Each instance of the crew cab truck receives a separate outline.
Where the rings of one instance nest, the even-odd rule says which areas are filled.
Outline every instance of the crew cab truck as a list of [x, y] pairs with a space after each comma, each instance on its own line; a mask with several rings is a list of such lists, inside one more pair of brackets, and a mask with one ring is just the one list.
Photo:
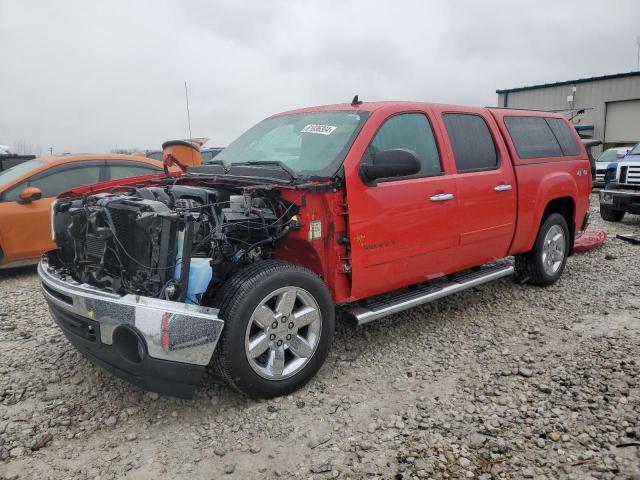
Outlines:
[[[249, 129], [207, 165], [191, 167], [178, 178], [145, 178], [103, 183], [66, 192], [58, 198], [52, 209], [53, 231], [58, 248], [45, 254], [38, 268], [43, 290], [53, 317], [68, 338], [86, 357], [133, 383], [164, 394], [190, 397], [208, 365], [238, 390], [256, 398], [284, 395], [300, 387], [318, 371], [329, 351], [336, 319], [350, 316], [361, 324], [516, 272], [519, 281], [547, 287], [558, 280], [572, 251], [574, 236], [586, 227], [591, 181], [587, 154], [574, 129], [556, 113], [404, 102], [361, 103], [355, 99], [353, 103], [308, 108], [275, 115]], [[515, 255], [514, 265], [499, 259]]]
[[600, 213], [602, 218], [607, 221], [618, 222], [624, 218], [625, 213], [640, 214], [640, 143], [629, 150], [623, 158], [608, 165], [605, 175], [605, 188], [601, 190], [599, 195], [600, 205]]

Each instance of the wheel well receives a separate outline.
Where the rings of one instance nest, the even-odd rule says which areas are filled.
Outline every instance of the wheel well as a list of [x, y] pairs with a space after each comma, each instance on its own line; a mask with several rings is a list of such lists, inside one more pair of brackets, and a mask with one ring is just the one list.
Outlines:
[[553, 200], [548, 203], [544, 211], [540, 224], [542, 224], [547, 217], [553, 213], [560, 213], [565, 219], [569, 228], [570, 244], [569, 254], [573, 254], [573, 246], [575, 235], [576, 226], [575, 223], [575, 205], [574, 200], [570, 197], [561, 197]]

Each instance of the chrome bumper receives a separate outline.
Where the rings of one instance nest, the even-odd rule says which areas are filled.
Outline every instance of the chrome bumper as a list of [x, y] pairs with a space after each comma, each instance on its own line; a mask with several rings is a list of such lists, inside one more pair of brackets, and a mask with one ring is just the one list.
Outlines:
[[609, 190], [600, 190], [599, 195], [600, 203], [607, 204], [611, 204], [615, 203], [615, 200], [621, 198], [628, 198], [633, 197], [635, 198], [640, 197], [640, 190], [613, 189]]
[[73, 315], [91, 320], [99, 324], [99, 339], [102, 344], [113, 345], [115, 331], [121, 327], [133, 332], [144, 342], [147, 354], [154, 359], [204, 366], [210, 362], [225, 322], [217, 316], [217, 309], [128, 294], [123, 296], [106, 292], [86, 284], [80, 284], [67, 277], [63, 278], [50, 266], [45, 254], [38, 266], [38, 271], [45, 299], [58, 309]]

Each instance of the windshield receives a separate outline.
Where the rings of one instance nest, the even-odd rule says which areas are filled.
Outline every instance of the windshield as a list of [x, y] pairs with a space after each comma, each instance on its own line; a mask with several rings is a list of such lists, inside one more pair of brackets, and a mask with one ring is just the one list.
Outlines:
[[37, 169], [46, 163], [39, 160], [30, 160], [14, 166], [4, 171], [0, 172], [0, 189], [5, 186], [22, 176]]
[[614, 162], [619, 159], [617, 155], [618, 151], [617, 149], [608, 149], [601, 154], [597, 161], [600, 162]]
[[628, 152], [627, 155], [640, 155], [640, 143], [637, 143], [635, 147]]
[[343, 160], [359, 130], [368, 116], [368, 112], [354, 112], [337, 111], [333, 112], [313, 112], [278, 116], [269, 118], [259, 123], [244, 133], [216, 156], [215, 160], [231, 165], [249, 162], [262, 162], [269, 163], [280, 162], [286, 167], [297, 174], [320, 176], [332, 176]]

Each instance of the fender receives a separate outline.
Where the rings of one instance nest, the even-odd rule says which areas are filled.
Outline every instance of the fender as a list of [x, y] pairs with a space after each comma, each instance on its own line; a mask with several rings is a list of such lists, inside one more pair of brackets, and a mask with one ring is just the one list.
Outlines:
[[574, 216], [573, 221], [578, 224], [577, 219], [581, 217], [576, 202], [579, 192], [577, 183], [572, 173], [567, 170], [562, 171], [548, 171], [548, 164], [542, 163], [516, 166], [515, 170], [519, 188], [519, 197], [515, 235], [508, 255], [528, 252], [533, 247], [545, 210], [549, 203], [555, 199], [568, 197], [572, 199], [574, 208]]

